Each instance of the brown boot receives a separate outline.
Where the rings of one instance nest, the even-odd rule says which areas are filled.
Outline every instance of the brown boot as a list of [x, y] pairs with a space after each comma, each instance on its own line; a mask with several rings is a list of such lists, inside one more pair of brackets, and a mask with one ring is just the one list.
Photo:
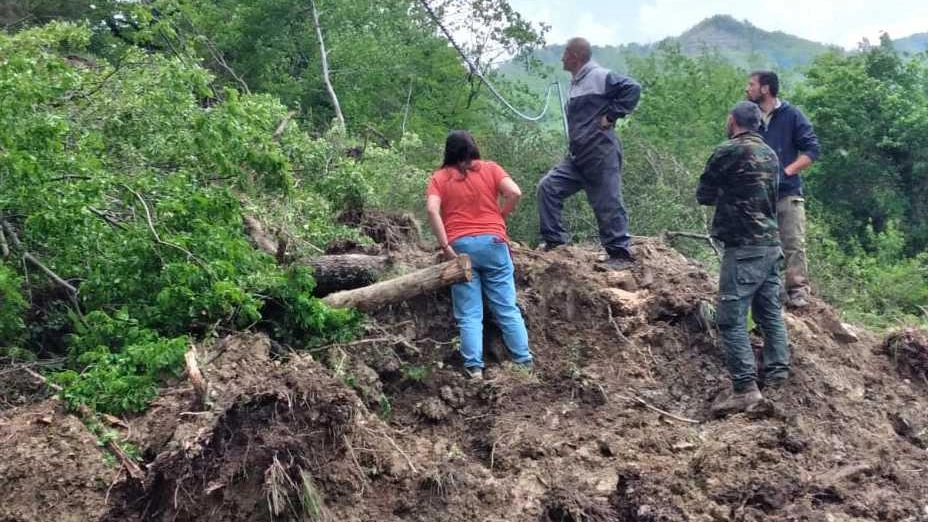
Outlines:
[[723, 417], [730, 414], [750, 411], [762, 402], [763, 398], [755, 383], [752, 383], [749, 388], [741, 392], [736, 392], [730, 388], [723, 391], [717, 396], [711, 407], [711, 412], [714, 417]]

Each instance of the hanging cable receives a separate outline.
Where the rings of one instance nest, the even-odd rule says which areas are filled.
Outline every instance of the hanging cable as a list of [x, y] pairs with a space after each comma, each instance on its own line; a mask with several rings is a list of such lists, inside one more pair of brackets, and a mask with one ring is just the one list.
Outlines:
[[552, 88], [557, 88], [558, 97], [562, 108], [562, 117], [565, 139], [569, 144], [569, 137], [563, 93], [559, 81], [555, 80], [546, 87], [543, 96], [545, 100], [545, 104], [540, 114], [536, 116], [530, 116], [515, 108], [494, 86], [471, 61], [467, 55], [457, 43], [426, 0], [419, 0], [419, 2], [442, 32], [464, 61], [470, 73], [475, 75], [483, 83], [499, 102], [516, 115], [526, 121], [536, 122], [542, 119], [547, 113], [550, 103], [550, 96]]

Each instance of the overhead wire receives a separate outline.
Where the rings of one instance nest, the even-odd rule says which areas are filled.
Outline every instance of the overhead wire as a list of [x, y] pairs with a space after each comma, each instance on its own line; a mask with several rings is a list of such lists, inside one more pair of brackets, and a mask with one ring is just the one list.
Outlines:
[[560, 83], [557, 79], [547, 85], [543, 95], [545, 101], [544, 106], [539, 114], [535, 116], [528, 115], [518, 109], [504, 97], [474, 64], [468, 56], [455, 40], [451, 33], [445, 26], [426, 0], [419, 0], [419, 2], [432, 20], [439, 28], [467, 65], [469, 72], [478, 78], [501, 104], [517, 116], [525, 121], [536, 122], [540, 120], [547, 114], [550, 104], [551, 91], [556, 88], [558, 96], [562, 109], [562, 119], [565, 142], [569, 142], [569, 133], [564, 104], [564, 97]]

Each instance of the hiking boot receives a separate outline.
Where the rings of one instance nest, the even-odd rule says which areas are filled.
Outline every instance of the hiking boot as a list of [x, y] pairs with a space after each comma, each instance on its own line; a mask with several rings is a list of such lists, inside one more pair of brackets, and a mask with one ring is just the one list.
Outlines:
[[470, 380], [481, 381], [483, 378], [483, 370], [479, 367], [467, 367], [463, 369], [465, 374]]
[[616, 271], [625, 270], [632, 268], [634, 264], [634, 260], [630, 254], [622, 252], [624, 253], [612, 255], [604, 262], [604, 265], [607, 269]]
[[736, 392], [730, 388], [723, 391], [717, 396], [710, 409], [713, 417], [723, 417], [730, 414], [742, 412], [749, 412], [763, 402], [763, 397], [755, 384], [752, 384], [747, 390], [740, 392]]
[[524, 372], [530, 375], [534, 373], [534, 365], [533, 361], [526, 361], [528, 362], [514, 363], [514, 368], [519, 371]]

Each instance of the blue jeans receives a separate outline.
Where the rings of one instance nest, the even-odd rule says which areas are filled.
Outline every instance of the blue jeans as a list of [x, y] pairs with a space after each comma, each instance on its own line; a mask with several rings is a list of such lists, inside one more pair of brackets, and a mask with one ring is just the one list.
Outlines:
[[783, 379], [789, 375], [790, 357], [787, 336], [780, 303], [780, 290], [779, 267], [784, 257], [780, 247], [750, 246], [725, 249], [720, 272], [717, 322], [734, 390], [742, 393], [757, 381], [756, 365], [747, 330], [747, 320], [748, 308], [752, 310], [754, 320], [763, 331], [764, 339], [763, 355], [766, 380]]
[[470, 255], [473, 269], [472, 281], [453, 284], [452, 289], [454, 315], [460, 330], [460, 347], [465, 367], [483, 368], [483, 295], [485, 292], [490, 307], [502, 332], [504, 341], [515, 363], [527, 363], [532, 361], [533, 357], [528, 345], [528, 335], [522, 315], [516, 304], [516, 294], [514, 280], [514, 268], [507, 243], [496, 236], [488, 234], [462, 237], [454, 241], [451, 246], [456, 253]]

